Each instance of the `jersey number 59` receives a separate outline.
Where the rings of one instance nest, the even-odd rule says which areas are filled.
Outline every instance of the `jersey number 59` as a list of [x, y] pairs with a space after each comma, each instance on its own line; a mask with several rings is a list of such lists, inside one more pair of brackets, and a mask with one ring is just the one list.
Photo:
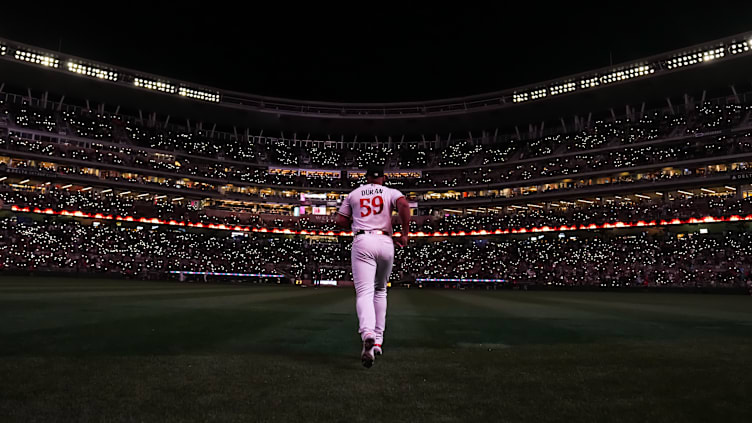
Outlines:
[[376, 196], [372, 199], [366, 198], [360, 198], [361, 217], [365, 217], [370, 215], [373, 212], [374, 215], [378, 215], [382, 212], [384, 208], [384, 204], [382, 196]]

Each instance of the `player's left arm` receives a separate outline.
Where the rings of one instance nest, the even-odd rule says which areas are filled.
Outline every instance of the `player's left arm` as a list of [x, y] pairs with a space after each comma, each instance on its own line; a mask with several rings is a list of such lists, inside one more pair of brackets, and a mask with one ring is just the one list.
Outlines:
[[336, 221], [336, 225], [343, 228], [348, 229], [350, 228], [352, 211], [349, 201], [351, 196], [347, 196], [344, 200], [337, 214]]
[[343, 228], [349, 229], [351, 224], [351, 218], [338, 213], [336, 219], [336, 225]]

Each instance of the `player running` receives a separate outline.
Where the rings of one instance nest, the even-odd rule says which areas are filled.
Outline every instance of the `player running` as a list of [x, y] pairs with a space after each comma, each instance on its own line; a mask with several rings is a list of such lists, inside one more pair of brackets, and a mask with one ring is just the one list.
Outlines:
[[410, 217], [410, 205], [400, 191], [383, 186], [384, 180], [383, 168], [371, 167], [366, 172], [367, 183], [352, 191], [343, 202], [338, 212], [337, 224], [343, 228], [351, 225], [354, 236], [351, 253], [352, 271], [356, 293], [356, 307], [359, 320], [359, 330], [363, 343], [361, 356], [362, 364], [368, 368], [372, 367], [376, 355], [381, 355], [385, 326], [387, 303], [387, 283], [392, 269], [394, 256], [394, 245], [392, 239], [392, 211], [398, 210], [402, 231], [401, 237], [394, 240], [399, 247], [407, 246]]

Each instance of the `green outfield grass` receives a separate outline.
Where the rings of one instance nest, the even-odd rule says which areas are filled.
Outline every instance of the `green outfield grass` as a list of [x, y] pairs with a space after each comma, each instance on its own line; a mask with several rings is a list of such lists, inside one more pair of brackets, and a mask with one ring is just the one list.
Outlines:
[[409, 290], [390, 290], [385, 353], [369, 371], [360, 365], [353, 289], [278, 286], [230, 286], [145, 282], [7, 277], [0, 274], [0, 422], [130, 421], [427, 422], [460, 421], [483, 422], [596, 422], [613, 421], [636, 422], [752, 422], [752, 298], [745, 296], [680, 294]]

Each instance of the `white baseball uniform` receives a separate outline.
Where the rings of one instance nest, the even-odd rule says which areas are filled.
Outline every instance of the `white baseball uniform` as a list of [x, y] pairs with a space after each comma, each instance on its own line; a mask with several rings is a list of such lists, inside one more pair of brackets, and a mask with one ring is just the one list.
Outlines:
[[[343, 202], [338, 213], [352, 219], [352, 229], [355, 234], [351, 253], [353, 278], [356, 291], [356, 307], [360, 325], [359, 332], [364, 341], [369, 335], [374, 335], [376, 344], [382, 344], [385, 326], [387, 303], [386, 287], [392, 269], [394, 256], [394, 247], [392, 239], [392, 213], [396, 208], [397, 200], [403, 196], [400, 191], [376, 184], [366, 184], [352, 191]], [[368, 233], [356, 234], [360, 231], [381, 231], [385, 234]]]

